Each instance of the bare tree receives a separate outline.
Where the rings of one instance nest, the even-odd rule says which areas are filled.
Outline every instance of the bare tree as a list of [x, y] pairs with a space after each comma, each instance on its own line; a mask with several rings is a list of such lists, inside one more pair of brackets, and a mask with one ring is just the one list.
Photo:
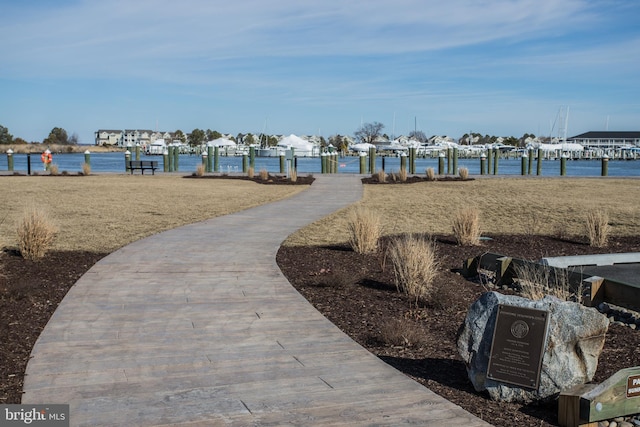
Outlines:
[[384, 125], [378, 122], [371, 123], [365, 123], [356, 131], [354, 135], [357, 140], [364, 143], [373, 143], [381, 134]]

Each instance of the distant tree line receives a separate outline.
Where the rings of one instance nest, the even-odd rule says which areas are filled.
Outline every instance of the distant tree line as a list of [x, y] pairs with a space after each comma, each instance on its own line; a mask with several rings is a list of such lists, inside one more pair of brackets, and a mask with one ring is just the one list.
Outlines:
[[[500, 137], [471, 132], [465, 134], [457, 140], [461, 144], [495, 144], [500, 139], [504, 145], [523, 146], [528, 138], [535, 138], [534, 134], [525, 133], [520, 139], [512, 136]], [[201, 145], [207, 141], [215, 140], [224, 136], [219, 132], [211, 129], [203, 130], [196, 128], [191, 133], [187, 134], [180, 130], [175, 131], [173, 138], [194, 147]], [[384, 125], [378, 122], [364, 123], [354, 132], [355, 141], [362, 143], [373, 143], [380, 139], [388, 139], [387, 135], [382, 133]], [[65, 129], [58, 127], [54, 127], [42, 143], [48, 145], [76, 145], [80, 142], [78, 135], [74, 132], [70, 137]], [[235, 137], [230, 138], [236, 142], [248, 145], [253, 144], [258, 144], [263, 148], [277, 145], [278, 140], [274, 135], [261, 134], [257, 137], [251, 133], [240, 133]], [[330, 144], [342, 152], [348, 149], [349, 137], [337, 134], [330, 137], [327, 142], [322, 136], [320, 143], [323, 148]], [[9, 133], [9, 129], [0, 124], [0, 145], [17, 144], [28, 144], [23, 138], [15, 138]], [[423, 131], [416, 130], [409, 133], [409, 138], [422, 142], [428, 142], [429, 138]]]

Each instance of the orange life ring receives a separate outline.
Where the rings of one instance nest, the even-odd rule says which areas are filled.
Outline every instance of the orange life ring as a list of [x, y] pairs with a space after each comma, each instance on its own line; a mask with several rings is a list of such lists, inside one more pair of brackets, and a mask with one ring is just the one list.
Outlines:
[[52, 162], [52, 154], [49, 152], [43, 152], [41, 156], [41, 160], [43, 163], [48, 164]]

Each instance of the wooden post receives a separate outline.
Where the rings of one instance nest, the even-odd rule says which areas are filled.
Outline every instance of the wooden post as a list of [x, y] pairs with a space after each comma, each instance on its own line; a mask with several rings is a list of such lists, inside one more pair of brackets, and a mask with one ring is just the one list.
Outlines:
[[640, 413], [640, 367], [631, 367], [619, 371], [599, 385], [579, 385], [564, 391], [560, 395], [558, 409], [558, 420], [561, 427], [585, 427], [598, 426], [597, 422], [633, 414]]
[[605, 154], [602, 158], [601, 172], [601, 176], [605, 177], [608, 176], [608, 169], [609, 157]]

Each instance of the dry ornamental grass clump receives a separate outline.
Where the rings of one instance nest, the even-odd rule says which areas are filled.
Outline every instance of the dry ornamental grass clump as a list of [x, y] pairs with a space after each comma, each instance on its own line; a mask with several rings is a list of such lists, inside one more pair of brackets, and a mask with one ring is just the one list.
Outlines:
[[378, 242], [382, 233], [380, 217], [373, 211], [358, 205], [351, 213], [348, 219], [349, 241], [350, 246], [356, 253], [363, 254], [367, 254], [375, 252], [378, 247]]
[[453, 219], [453, 233], [459, 245], [464, 246], [475, 246], [479, 244], [480, 240], [480, 215], [478, 209], [471, 207], [460, 209]]
[[247, 170], [247, 174], [248, 178], [253, 179], [255, 175], [255, 171], [254, 167], [249, 167]]
[[462, 180], [467, 180], [469, 177], [469, 172], [468, 168], [464, 167], [460, 167], [458, 171], [459, 175]]
[[91, 166], [87, 163], [83, 163], [82, 166], [82, 175], [87, 176], [89, 176], [91, 173]]
[[585, 227], [589, 240], [590, 246], [601, 248], [607, 246], [610, 230], [608, 213], [603, 210], [595, 209], [587, 212], [586, 216]]
[[27, 210], [17, 226], [18, 246], [21, 254], [25, 259], [34, 260], [43, 257], [51, 246], [57, 231], [47, 214], [43, 210], [33, 207]]
[[375, 177], [379, 183], [385, 183], [387, 180], [387, 175], [385, 171], [381, 169], [382, 170], [377, 171], [375, 175]]
[[435, 181], [436, 177], [435, 176], [435, 172], [434, 168], [431, 167], [426, 169], [426, 174], [427, 180], [431, 181]]
[[265, 181], [267, 181], [269, 178], [269, 174], [267, 170], [263, 168], [263, 169], [260, 170], [259, 175], [260, 180]]
[[395, 283], [398, 290], [414, 298], [416, 305], [421, 301], [427, 301], [432, 293], [433, 289], [433, 282], [437, 274], [437, 263], [435, 255], [435, 247], [433, 242], [426, 239], [409, 235], [404, 235], [393, 239], [389, 247], [388, 252], [389, 259], [393, 267]]
[[195, 175], [199, 177], [200, 177], [204, 176], [205, 172], [205, 166], [202, 164], [198, 164], [196, 167]]

